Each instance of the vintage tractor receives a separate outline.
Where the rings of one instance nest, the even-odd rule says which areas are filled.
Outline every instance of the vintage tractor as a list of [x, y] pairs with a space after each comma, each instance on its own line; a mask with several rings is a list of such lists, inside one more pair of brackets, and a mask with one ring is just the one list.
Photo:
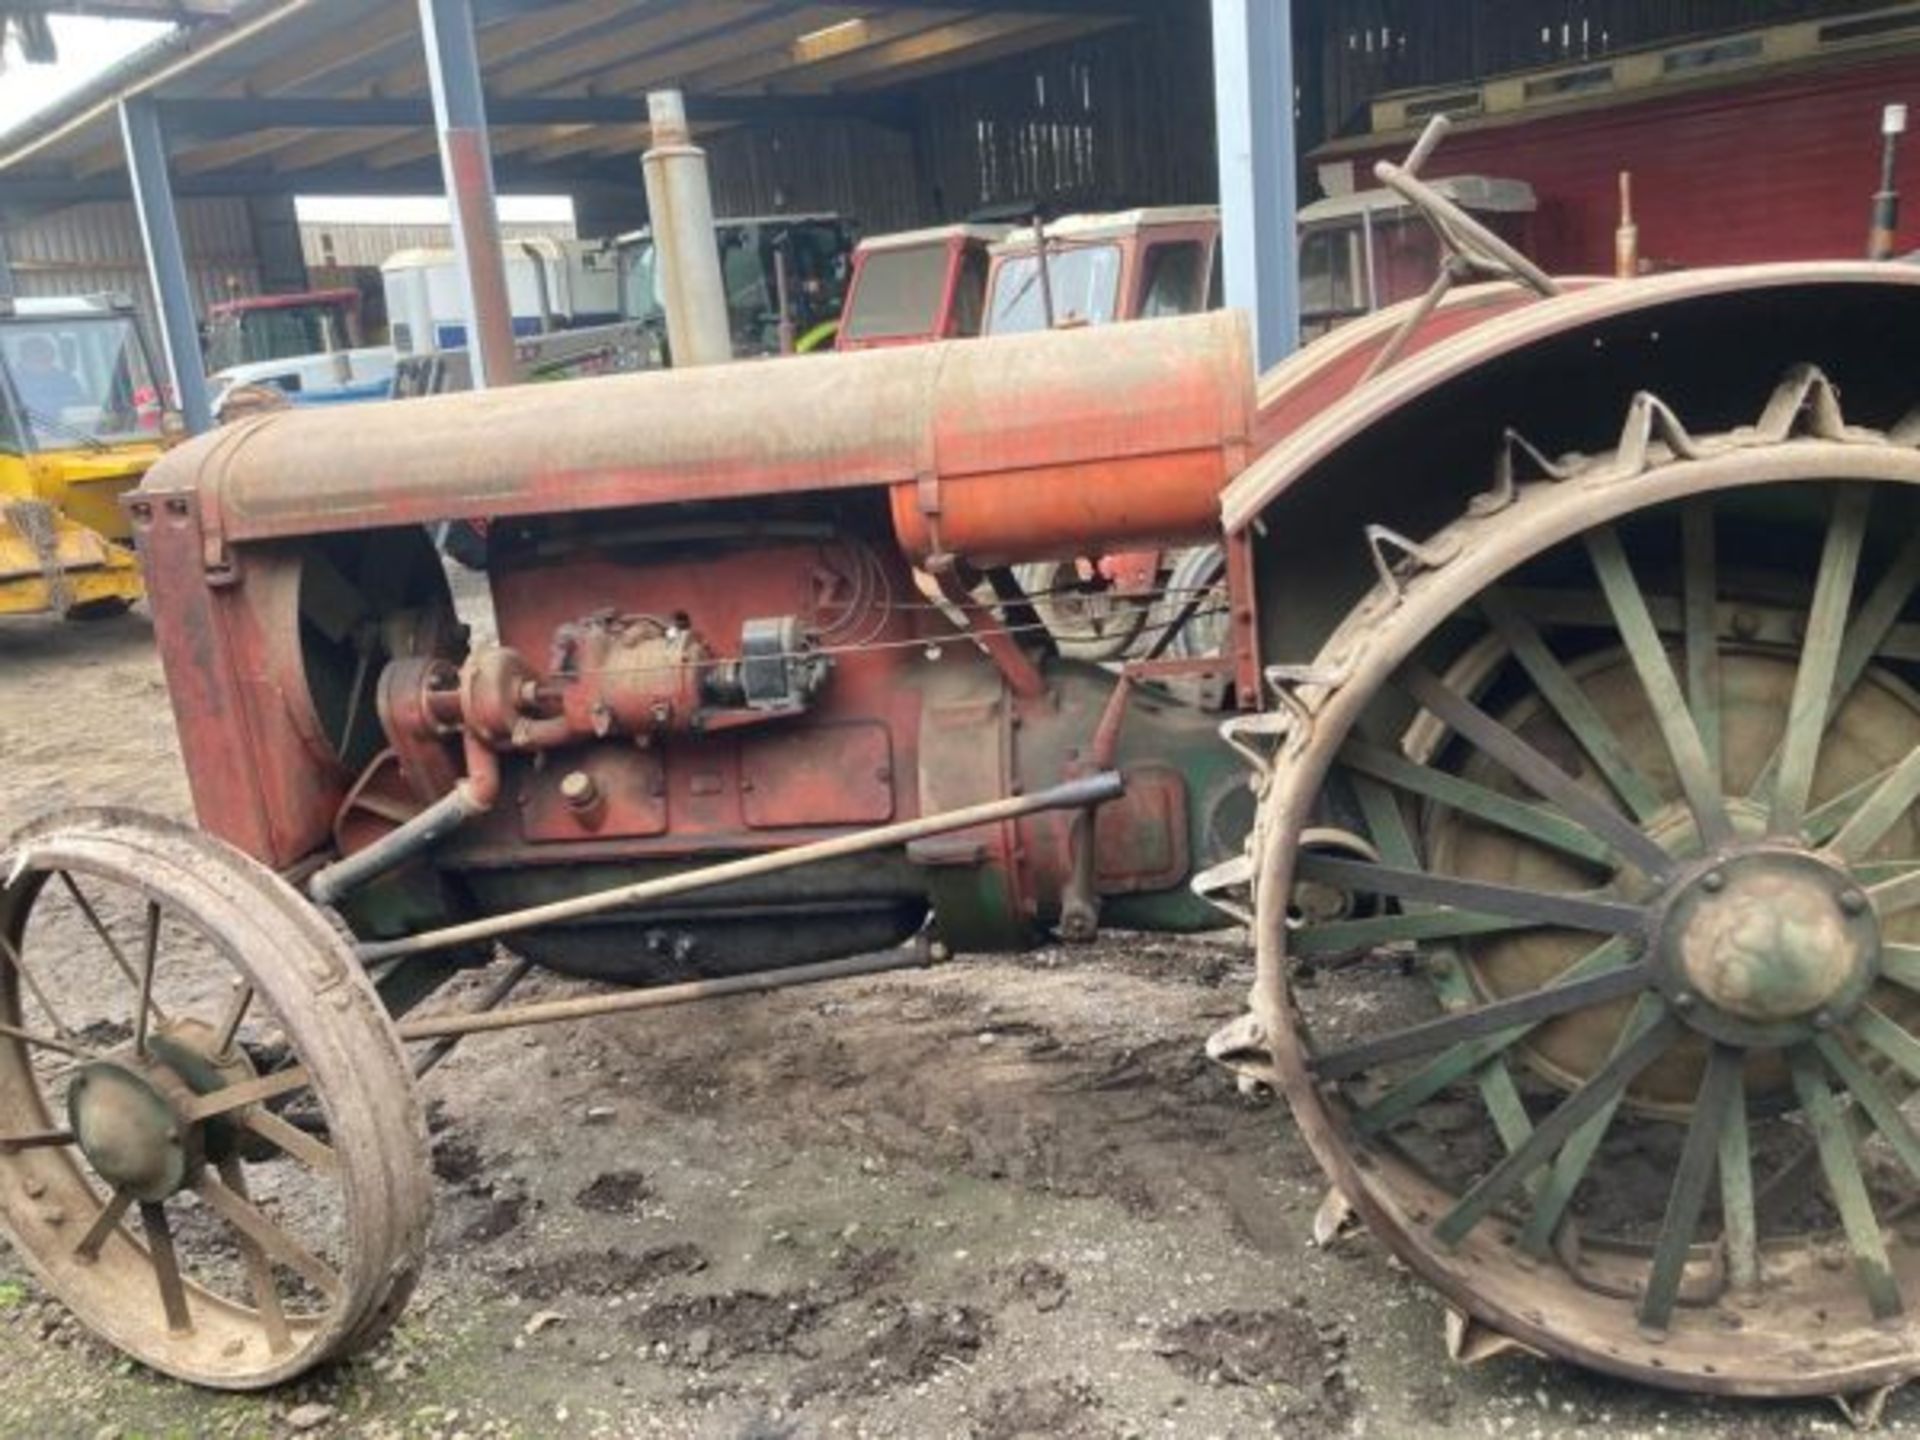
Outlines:
[[[56, 816], [15, 836], [0, 857], [0, 1196], [17, 1250], [86, 1323], [156, 1368], [212, 1386], [261, 1387], [363, 1344], [395, 1319], [421, 1266], [431, 1188], [414, 1081], [462, 1035], [823, 980], [1114, 928], [1251, 927], [1258, 973], [1249, 1013], [1210, 1040], [1215, 1058], [1284, 1095], [1341, 1198], [1449, 1304], [1459, 1354], [1515, 1344], [1663, 1387], [1742, 1394], [1859, 1394], [1920, 1371], [1920, 1252], [1911, 1226], [1920, 1143], [1900, 1107], [1920, 1082], [1920, 525], [1920, 271], [1838, 262], [1556, 284], [1402, 168], [1382, 168], [1445, 236], [1452, 258], [1428, 301], [1354, 323], [1257, 382], [1233, 314], [746, 367], [630, 376], [360, 410], [263, 415], [173, 452], [131, 500], [201, 831], [114, 810]], [[1048, 556], [1212, 536], [1225, 545], [1229, 610], [1221, 655], [1104, 670], [1058, 659], [1008, 571]], [[497, 643], [462, 631], [425, 525], [488, 515]], [[507, 990], [532, 965], [602, 983], [579, 997], [514, 1005]], [[434, 993], [500, 940], [517, 956], [499, 982]], [[1228, 698], [1213, 712], [1173, 693], [1198, 671]]]

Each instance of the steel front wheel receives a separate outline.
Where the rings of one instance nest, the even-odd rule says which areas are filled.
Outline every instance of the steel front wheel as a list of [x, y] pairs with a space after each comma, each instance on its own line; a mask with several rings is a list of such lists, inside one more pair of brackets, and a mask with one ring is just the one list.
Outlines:
[[[1804, 434], [1798, 417], [1832, 400], [1803, 374], [1768, 427], [1598, 459], [1462, 520], [1428, 549], [1438, 567], [1382, 587], [1336, 632], [1293, 702], [1298, 714], [1275, 759], [1254, 869], [1261, 971], [1255, 1011], [1279, 1081], [1324, 1167], [1368, 1222], [1469, 1319], [1533, 1348], [1658, 1385], [1747, 1394], [1848, 1393], [1920, 1373], [1920, 1138], [1902, 1108], [1920, 1083], [1920, 653], [1910, 622], [1920, 584], [1920, 454], [1867, 431]], [[1299, 843], [1309, 826], [1332, 823], [1363, 837], [1378, 861], [1319, 853]], [[1356, 902], [1317, 922], [1284, 903], [1302, 885], [1344, 892]]]
[[423, 1122], [396, 1034], [346, 945], [286, 883], [234, 850], [182, 827], [121, 812], [98, 812], [21, 832], [0, 857], [0, 1199], [13, 1245], [45, 1286], [100, 1335], [153, 1368], [199, 1384], [243, 1390], [277, 1383], [377, 1338], [403, 1308], [424, 1253], [431, 1195]]

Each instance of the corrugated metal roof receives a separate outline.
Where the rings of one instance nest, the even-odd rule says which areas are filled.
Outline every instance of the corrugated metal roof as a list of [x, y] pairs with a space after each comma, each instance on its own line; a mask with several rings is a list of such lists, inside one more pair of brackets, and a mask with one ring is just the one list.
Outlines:
[[[927, 3], [818, 3], [814, 0], [568, 0], [531, 6], [518, 0], [476, 0], [496, 164], [504, 185], [521, 176], [631, 178], [632, 157], [647, 145], [643, 100], [647, 90], [669, 85], [685, 89], [697, 129], [708, 134], [746, 123], [884, 116], [887, 91], [951, 70], [1112, 28], [1165, 9], [1142, 0], [931, 0]], [[425, 119], [426, 76], [413, 0], [238, 0], [230, 20], [200, 24], [141, 52], [106, 81], [0, 138], [0, 180], [56, 187], [124, 181], [113, 105], [120, 96], [140, 93], [162, 101], [174, 143], [176, 184], [184, 192], [339, 188], [358, 175], [363, 186], [438, 174], [435, 138]]]

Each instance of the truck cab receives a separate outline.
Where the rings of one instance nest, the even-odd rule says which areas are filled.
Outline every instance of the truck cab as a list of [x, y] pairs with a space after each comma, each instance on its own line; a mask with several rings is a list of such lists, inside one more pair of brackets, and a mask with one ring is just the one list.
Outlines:
[[[1112, 214], [1067, 216], [1037, 232], [1031, 227], [1015, 231], [993, 249], [984, 332], [991, 335], [1185, 315], [1220, 308], [1223, 295], [1219, 215], [1216, 206], [1141, 208]], [[1045, 239], [1045, 275], [1041, 268], [1041, 239]]]
[[[1384, 188], [1330, 195], [1300, 210], [1302, 335], [1305, 341], [1320, 337], [1345, 322], [1418, 296], [1433, 283], [1442, 259], [1434, 231], [1397, 192]], [[1526, 182], [1470, 175], [1432, 179], [1431, 186], [1524, 253], [1532, 253], [1531, 220], [1538, 207], [1534, 191]]]
[[[718, 220], [715, 226], [736, 359], [831, 348], [845, 300], [855, 237], [853, 225], [835, 214], [768, 216]], [[664, 346], [665, 310], [659, 291], [658, 249], [650, 229], [642, 229], [617, 238], [621, 316], [657, 327]]]
[[232, 401], [249, 386], [277, 393], [293, 403], [333, 403], [386, 398], [391, 388], [396, 353], [391, 346], [365, 347], [361, 328], [359, 291], [343, 288], [248, 297], [218, 303], [210, 309], [206, 361], [212, 383], [212, 401], [215, 414], [224, 418]]
[[848, 293], [836, 344], [839, 350], [863, 350], [979, 336], [983, 328], [991, 247], [1006, 240], [1012, 229], [1005, 225], [959, 224], [862, 239], [854, 253]]
[[161, 455], [162, 396], [130, 302], [124, 298], [0, 299], [0, 617], [49, 612], [79, 618], [122, 611], [142, 594], [128, 520], [118, 503]]

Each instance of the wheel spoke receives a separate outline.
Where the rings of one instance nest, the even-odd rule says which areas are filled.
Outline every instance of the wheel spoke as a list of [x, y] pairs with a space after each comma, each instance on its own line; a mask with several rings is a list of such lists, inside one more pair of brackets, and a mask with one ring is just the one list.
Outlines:
[[1885, 943], [1882, 948], [1880, 958], [1881, 973], [1885, 978], [1910, 990], [1920, 992], [1920, 945], [1901, 943]]
[[1549, 810], [1408, 759], [1391, 750], [1355, 740], [1348, 743], [1341, 752], [1341, 761], [1353, 770], [1581, 860], [1605, 864], [1612, 858], [1609, 848], [1589, 832]]
[[1701, 499], [1688, 504], [1682, 512], [1683, 566], [1683, 621], [1688, 700], [1711, 771], [1724, 784], [1721, 724], [1722, 693], [1717, 600], [1717, 563], [1713, 500]]
[[177, 1334], [190, 1331], [192, 1327], [185, 1289], [182, 1281], [169, 1219], [162, 1203], [141, 1201], [140, 1210], [150, 1261], [155, 1274], [169, 1330]]
[[75, 1257], [84, 1262], [94, 1261], [107, 1240], [119, 1226], [134, 1202], [134, 1197], [125, 1189], [116, 1189], [74, 1249]]
[[1629, 1085], [1632, 1079], [1666, 1052], [1677, 1036], [1679, 1027], [1670, 1015], [1664, 1015], [1637, 1040], [1612, 1058], [1571, 1093], [1534, 1131], [1525, 1144], [1510, 1154], [1467, 1192], [1435, 1226], [1435, 1237], [1447, 1247], [1457, 1246], [1480, 1220], [1554, 1156], [1570, 1135]]
[[1920, 870], [1915, 870], [1868, 887], [1866, 892], [1876, 913], [1883, 919], [1911, 909], [1920, 904]]
[[295, 1065], [263, 1076], [215, 1091], [201, 1097], [191, 1105], [185, 1118], [190, 1122], [202, 1121], [310, 1086], [313, 1080], [304, 1066]]
[[312, 1169], [329, 1174], [338, 1173], [337, 1156], [331, 1147], [270, 1111], [255, 1105], [240, 1113], [237, 1120], [246, 1128]]
[[1744, 1062], [1740, 1050], [1716, 1043], [1711, 1049], [1657, 1241], [1646, 1289], [1639, 1311], [1640, 1322], [1651, 1330], [1662, 1331], [1668, 1327], [1724, 1132], [1728, 1107], [1741, 1096], [1740, 1072]]
[[[1549, 1255], [1561, 1221], [1606, 1134], [1625, 1093], [1623, 1089], [1602, 1103], [1598, 1110], [1568, 1137], [1533, 1199], [1533, 1205], [1516, 1243], [1528, 1253], [1542, 1259]], [[1640, 996], [1613, 1045], [1609, 1058], [1629, 1048], [1662, 1016], [1663, 1004], [1650, 993]]]
[[1902, 1114], [1898, 1103], [1871, 1072], [1840, 1043], [1831, 1037], [1821, 1036], [1814, 1041], [1821, 1058], [1852, 1094], [1873, 1125], [1912, 1175], [1920, 1181], [1920, 1140]]
[[1402, 673], [1403, 682], [1414, 698], [1448, 726], [1608, 845], [1618, 856], [1653, 878], [1664, 878], [1674, 868], [1671, 857], [1624, 816], [1581, 787], [1571, 776], [1512, 731], [1421, 667], [1409, 666]]
[[1617, 934], [1638, 932], [1647, 920], [1644, 911], [1634, 905], [1582, 895], [1539, 891], [1305, 853], [1296, 862], [1296, 876], [1357, 893], [1386, 896], [1486, 914], [1505, 915], [1534, 924]]
[[[239, 1231], [238, 1242], [248, 1273], [249, 1283], [272, 1354], [284, 1354], [292, 1349], [291, 1333], [267, 1252], [249, 1235]], [[218, 1168], [224, 1184], [239, 1199], [250, 1202], [243, 1169], [237, 1157], [229, 1156], [221, 1161]]]
[[1830, 848], [1851, 862], [1863, 859], [1903, 817], [1920, 797], [1920, 748], [1916, 748], [1886, 775], [1852, 814], [1831, 842]]
[[333, 1270], [270, 1220], [265, 1214], [209, 1173], [203, 1173], [194, 1185], [195, 1192], [222, 1218], [238, 1232], [260, 1246], [269, 1258], [297, 1274], [330, 1300], [338, 1297], [342, 1291], [340, 1278]]
[[69, 1130], [30, 1132], [0, 1137], [0, 1152], [15, 1153], [27, 1150], [47, 1148], [57, 1148], [74, 1143], [75, 1137]]
[[[1379, 856], [1388, 864], [1408, 870], [1419, 866], [1420, 856], [1398, 801], [1382, 782], [1362, 776], [1354, 776], [1351, 782]], [[1474, 1080], [1498, 1135], [1509, 1150], [1523, 1143], [1532, 1126], [1526, 1108], [1502, 1054], [1496, 1053], [1477, 1066]], [[1457, 1010], [1476, 1004], [1478, 999], [1453, 947], [1444, 947], [1425, 968], [1443, 1008]]]
[[[138, 990], [141, 985], [139, 973], [132, 964], [70, 872], [61, 869], [57, 874], [67, 892], [85, 920], [88, 926], [101, 942], [124, 977]], [[156, 1012], [155, 1017], [165, 1024], [165, 1016]]]
[[1854, 1033], [1914, 1080], [1920, 1083], [1920, 1043], [1903, 1027], [1872, 1005], [1862, 1007], [1853, 1024]]
[[216, 1024], [212, 1054], [225, 1055], [230, 1051], [241, 1024], [254, 998], [254, 987], [249, 983], [237, 981], [234, 993], [226, 1009]]
[[1482, 610], [1540, 694], [1631, 813], [1640, 821], [1650, 820], [1662, 807], [1663, 802], [1656, 788], [1636, 766], [1616, 733], [1547, 645], [1535, 626], [1504, 593], [1494, 590], [1481, 598]]
[[1307, 959], [1365, 951], [1397, 944], [1530, 929], [1535, 923], [1506, 916], [1447, 910], [1415, 911], [1319, 924], [1292, 933], [1288, 940], [1288, 951], [1298, 958]]
[[1720, 1140], [1718, 1162], [1724, 1242], [1730, 1285], [1736, 1293], [1750, 1294], [1759, 1287], [1759, 1252], [1751, 1148], [1743, 1072], [1736, 1072]]
[[12, 1038], [25, 1044], [69, 1055], [84, 1061], [98, 1060], [102, 1057], [94, 1050], [62, 1038], [38, 1034], [4, 1023], [0, 1023], [0, 1037]]
[[134, 1019], [134, 1045], [136, 1054], [143, 1057], [148, 1053], [148, 1024], [152, 1002], [152, 991], [160, 934], [161, 908], [157, 902], [149, 901], [147, 906], [138, 987], [138, 996]]
[[26, 987], [58, 1035], [65, 1037], [74, 1033], [61, 1017], [13, 942], [0, 934], [0, 954]]
[[[1506, 1051], [1535, 1030], [1540, 1022], [1532, 1022], [1457, 1043], [1399, 1082], [1353, 1117], [1356, 1128], [1365, 1133], [1376, 1133], [1400, 1121], [1450, 1085]], [[1616, 937], [1595, 948], [1557, 977], [1555, 984], [1571, 983], [1622, 967], [1632, 961], [1632, 948], [1627, 942]]]
[[1606, 526], [1587, 535], [1587, 549], [1631, 663], [1650, 704], [1704, 848], [1711, 849], [1732, 839], [1733, 830], [1717, 768], [1711, 761], [1677, 679], [1664, 641], [1658, 632], [1616, 531]]
[[1789, 1053], [1793, 1083], [1809, 1125], [1813, 1131], [1828, 1192], [1840, 1216], [1859, 1281], [1875, 1317], [1883, 1320], [1901, 1313], [1903, 1306], [1890, 1266], [1881, 1229], [1858, 1164], [1852, 1132], [1821, 1070], [1815, 1051], [1800, 1046]]
[[1775, 835], [1796, 835], [1803, 825], [1809, 805], [1817, 760], [1834, 698], [1835, 682], [1873, 493], [1865, 486], [1846, 486], [1837, 497], [1820, 564], [1771, 796], [1769, 829]]
[[1320, 1080], [1343, 1078], [1383, 1063], [1441, 1050], [1462, 1041], [1503, 1031], [1518, 1025], [1531, 1025], [1644, 990], [1650, 977], [1643, 963], [1545, 987], [1471, 1010], [1410, 1026], [1346, 1048], [1312, 1058], [1309, 1066]]

